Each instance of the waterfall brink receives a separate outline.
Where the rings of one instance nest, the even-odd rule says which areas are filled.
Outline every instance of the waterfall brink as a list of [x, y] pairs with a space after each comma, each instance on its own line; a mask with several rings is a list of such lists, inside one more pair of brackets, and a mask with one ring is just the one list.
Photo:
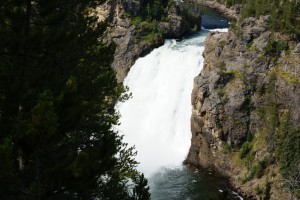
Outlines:
[[122, 117], [120, 120], [121, 124], [118, 128], [121, 133], [125, 135], [124, 140], [132, 146], [135, 145], [138, 152], [136, 159], [140, 163], [138, 169], [149, 177], [162, 168], [170, 168], [180, 166], [187, 154], [190, 145], [191, 135], [190, 125], [191, 107], [191, 95], [194, 77], [198, 75], [202, 68], [204, 60], [202, 56], [204, 49], [203, 43], [207, 33], [205, 31], [182, 41], [167, 40], [163, 46], [154, 50], [146, 56], [137, 60], [125, 79], [124, 84], [129, 87], [133, 97], [124, 103], [120, 103], [116, 106]]

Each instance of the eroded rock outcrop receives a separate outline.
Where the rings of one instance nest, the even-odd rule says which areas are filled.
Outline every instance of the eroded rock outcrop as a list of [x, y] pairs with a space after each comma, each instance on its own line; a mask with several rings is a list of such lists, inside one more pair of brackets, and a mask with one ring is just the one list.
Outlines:
[[[298, 45], [286, 38], [287, 36], [280, 34], [273, 35], [267, 28], [269, 17], [265, 16], [257, 20], [253, 18], [247, 18], [233, 31], [226, 33], [210, 33], [206, 39], [204, 56], [205, 60], [204, 68], [194, 81], [194, 88], [192, 94], [192, 104], [193, 108], [191, 120], [192, 132], [192, 140], [188, 158], [185, 162], [205, 168], [212, 168], [224, 175], [229, 177], [232, 182], [246, 197], [255, 198], [257, 187], [264, 188], [267, 176], [272, 183], [271, 199], [287, 199], [287, 195], [282, 189], [280, 183], [281, 178], [278, 171], [278, 164], [274, 162], [274, 138], [265, 133], [272, 128], [270, 116], [284, 117], [289, 109], [292, 113], [293, 123], [297, 124], [300, 119], [300, 59]], [[263, 172], [250, 180], [249, 170], [262, 162], [268, 163]], [[281, 44], [286, 45], [283, 49], [271, 54], [268, 49], [275, 37], [279, 41], [291, 41]], [[250, 138], [254, 138], [251, 142], [251, 147], [246, 158], [241, 155], [241, 149]], [[272, 109], [276, 103], [278, 106], [275, 115]]]
[[[155, 38], [150, 40], [144, 39], [137, 39], [137, 32], [141, 31], [134, 26], [128, 16], [137, 17], [140, 13], [140, 5], [139, 1], [133, 0], [124, 0], [122, 3], [114, 0], [109, 0], [97, 8], [97, 12], [100, 20], [108, 22], [109, 26], [103, 39], [104, 42], [109, 43], [113, 41], [116, 45], [116, 49], [114, 59], [112, 66], [116, 71], [117, 78], [119, 82], [122, 82], [126, 76], [130, 68], [138, 58], [144, 56], [150, 52], [155, 48], [161, 46], [164, 42], [164, 38], [180, 38], [192, 28], [193, 28], [195, 23], [200, 24], [201, 19], [200, 14], [196, 16], [191, 16], [191, 20], [189, 21], [183, 16], [177, 8], [167, 8], [168, 16], [166, 21], [157, 23], [158, 31], [162, 33], [162, 37], [153, 37]], [[146, 35], [147, 30], [145, 29], [142, 34]]]
[[239, 16], [241, 12], [241, 7], [240, 5], [236, 5], [229, 8], [228, 8], [224, 5], [215, 0], [209, 0], [207, 1], [201, 2], [206, 6], [216, 10], [222, 14], [223, 15], [229, 18], [233, 19], [238, 20]]
[[187, 10], [186, 10], [182, 14], [182, 10], [178, 7], [181, 7], [179, 6], [175, 7], [170, 7], [168, 10], [167, 21], [163, 22], [160, 22], [158, 26], [159, 30], [164, 34], [166, 38], [179, 38], [181, 37], [189, 31], [192, 30], [196, 31], [200, 30], [201, 26], [200, 27], [201, 21], [201, 12], [194, 12]]
[[163, 40], [151, 41], [153, 42], [145, 41], [137, 41], [135, 38], [136, 31], [136, 27], [131, 23], [130, 19], [126, 15], [126, 11], [134, 16], [138, 14], [140, 4], [136, 1], [125, 1], [122, 3], [113, 0], [109, 0], [97, 8], [99, 19], [108, 23], [108, 27], [105, 35], [102, 39], [104, 42], [109, 43], [114, 42], [116, 45], [116, 49], [112, 66], [116, 71], [117, 81], [122, 82], [126, 76], [130, 68], [138, 57], [143, 56], [150, 52], [154, 48], [159, 46], [163, 44]]
[[179, 38], [189, 30], [189, 23], [181, 16], [180, 11], [180, 10], [174, 7], [168, 10], [168, 21], [162, 22], [159, 23], [158, 27], [167, 38]]

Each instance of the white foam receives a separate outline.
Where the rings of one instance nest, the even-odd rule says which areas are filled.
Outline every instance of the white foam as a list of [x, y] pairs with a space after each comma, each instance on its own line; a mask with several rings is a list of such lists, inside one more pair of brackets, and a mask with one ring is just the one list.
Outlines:
[[228, 32], [229, 29], [228, 28], [224, 28], [212, 29], [207, 29], [203, 27], [201, 27], [201, 29], [206, 31], [213, 32]]
[[123, 140], [132, 146], [135, 145], [138, 152], [136, 159], [139, 163], [138, 169], [144, 173], [148, 177], [163, 167], [180, 166], [187, 155], [190, 146], [191, 134], [190, 125], [191, 109], [191, 94], [193, 86], [193, 80], [201, 71], [203, 64], [203, 59], [202, 55], [204, 48], [202, 44], [206, 35], [201, 35], [197, 37], [185, 40], [179, 42], [174, 40], [167, 40], [163, 46], [154, 50], [146, 56], [138, 59], [128, 74], [124, 82], [130, 89], [134, 97], [123, 103], [118, 103], [116, 106], [122, 116], [120, 120], [121, 124], [118, 128], [125, 136]]
[[239, 195], [239, 194], [233, 191], [232, 190], [232, 194], [236, 195], [240, 200], [245, 200], [240, 196]]

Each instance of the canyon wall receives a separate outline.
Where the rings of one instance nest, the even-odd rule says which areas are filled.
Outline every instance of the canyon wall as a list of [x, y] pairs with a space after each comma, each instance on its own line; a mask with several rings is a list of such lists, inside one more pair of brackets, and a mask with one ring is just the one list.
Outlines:
[[[298, 126], [300, 118], [300, 46], [286, 35], [271, 32], [268, 27], [270, 16], [262, 16], [258, 20], [254, 18], [247, 18], [226, 33], [210, 33], [206, 39], [204, 56], [205, 60], [204, 68], [194, 81], [194, 88], [192, 94], [192, 115], [191, 120], [192, 138], [190, 150], [186, 162], [199, 167], [211, 168], [228, 177], [234, 186], [246, 197], [252, 199], [259, 199], [259, 190], [265, 190], [268, 181], [271, 185], [271, 199], [288, 199], [288, 194], [282, 187], [282, 178], [279, 172], [279, 166], [277, 156], [279, 150], [275, 148], [281, 133], [281, 127], [289, 112], [292, 120], [291, 124]], [[275, 52], [270, 52], [270, 45], [274, 45], [274, 41], [281, 44], [281, 49]]]
[[104, 42], [109, 43], [114, 42], [116, 45], [116, 49], [114, 59], [112, 66], [115, 69], [117, 78], [119, 82], [123, 81], [132, 65], [134, 64], [135, 60], [151, 52], [155, 48], [161, 46], [164, 42], [164, 38], [180, 38], [185, 34], [195, 27], [198, 28], [197, 25], [201, 24], [201, 17], [200, 13], [197, 15], [192, 15], [184, 16], [178, 7], [172, 6], [165, 8], [166, 18], [158, 22], [144, 21], [140, 19], [140, 1], [132, 0], [127, 0], [120, 2], [113, 0], [109, 0], [96, 9], [100, 21], [104, 21], [108, 23], [108, 28], [105, 35], [102, 39]]

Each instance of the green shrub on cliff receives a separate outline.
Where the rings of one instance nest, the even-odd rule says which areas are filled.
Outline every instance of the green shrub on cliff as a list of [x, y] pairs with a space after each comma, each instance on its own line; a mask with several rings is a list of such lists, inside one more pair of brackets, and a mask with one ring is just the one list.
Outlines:
[[223, 151], [225, 154], [229, 154], [232, 150], [231, 145], [227, 143], [225, 143], [223, 147]]
[[262, 15], [271, 15], [271, 28], [277, 31], [292, 32], [296, 34], [299, 34], [299, 28], [300, 22], [299, 18], [300, 14], [299, 12], [300, 4], [297, 0], [291, 0], [293, 1], [285, 0], [281, 2], [277, 1], [262, 0], [264, 1], [247, 1], [249, 2], [243, 4], [242, 15], [243, 18], [252, 16], [254, 17], [258, 17]]
[[242, 19], [249, 17], [255, 17], [257, 18], [262, 15], [270, 15], [271, 17], [270, 25], [269, 29], [278, 32], [283, 32], [291, 34], [295, 39], [300, 40], [300, 2], [297, 0], [288, 0], [278, 1], [264, 0], [258, 1], [250, 0], [252, 1], [234, 0], [219, 0], [219, 2], [223, 3], [229, 7], [233, 5], [240, 4], [242, 5], [242, 13], [241, 15]]
[[271, 198], [271, 183], [267, 178], [265, 188], [263, 199], [264, 200], [270, 200]]
[[282, 51], [287, 51], [288, 49], [288, 45], [287, 41], [277, 41], [274, 39], [274, 35], [272, 34], [269, 39], [266, 46], [264, 48], [265, 55], [274, 57], [276, 60], [279, 57]]
[[157, 42], [161, 42], [163, 38], [162, 34], [158, 29], [158, 22], [154, 20], [155, 21], [146, 21], [144, 20], [140, 17], [130, 17], [132, 24], [136, 27], [136, 31], [135, 38], [137, 41], [144, 41]]
[[168, 0], [140, 0], [141, 4], [140, 11], [140, 16], [145, 20], [150, 21], [155, 20], [159, 20], [159, 21], [164, 17], [166, 16], [165, 8], [168, 6]]
[[242, 146], [240, 150], [239, 156], [241, 159], [246, 158], [246, 157], [250, 152], [253, 146], [251, 142], [247, 141], [248, 142], [245, 142]]
[[266, 142], [268, 150], [271, 154], [274, 153], [276, 147], [275, 147], [277, 131], [280, 122], [279, 121], [279, 105], [278, 100], [277, 83], [277, 74], [275, 70], [272, 70], [269, 74], [269, 82], [266, 87], [266, 92], [264, 98], [263, 110], [264, 114], [262, 120], [264, 123], [264, 127], [262, 127], [262, 128], [264, 135], [264, 139]]
[[163, 39], [163, 37], [161, 31], [159, 31], [158, 26], [159, 22], [165, 20], [167, 16], [167, 11], [166, 9], [169, 4], [169, 0], [140, 0], [141, 6], [140, 5], [139, 15], [137, 16], [132, 16], [128, 15], [127, 17], [131, 20], [132, 24], [136, 27], [136, 31], [135, 38], [138, 41], [147, 41], [155, 43], [161, 43]]
[[261, 178], [263, 176], [264, 172], [264, 170], [265, 170], [267, 166], [267, 162], [264, 160], [260, 161], [259, 161], [257, 165], [257, 167], [255, 173], [256, 178]]
[[[291, 112], [289, 111], [286, 115], [280, 127], [279, 135], [277, 141], [277, 145], [278, 147], [276, 152], [280, 162], [281, 170], [282, 175], [286, 178], [288, 178], [293, 174], [297, 173], [298, 168], [300, 165], [300, 129], [299, 125], [297, 125], [293, 124], [292, 119]], [[299, 176], [299, 180], [300, 182], [300, 178]]]

